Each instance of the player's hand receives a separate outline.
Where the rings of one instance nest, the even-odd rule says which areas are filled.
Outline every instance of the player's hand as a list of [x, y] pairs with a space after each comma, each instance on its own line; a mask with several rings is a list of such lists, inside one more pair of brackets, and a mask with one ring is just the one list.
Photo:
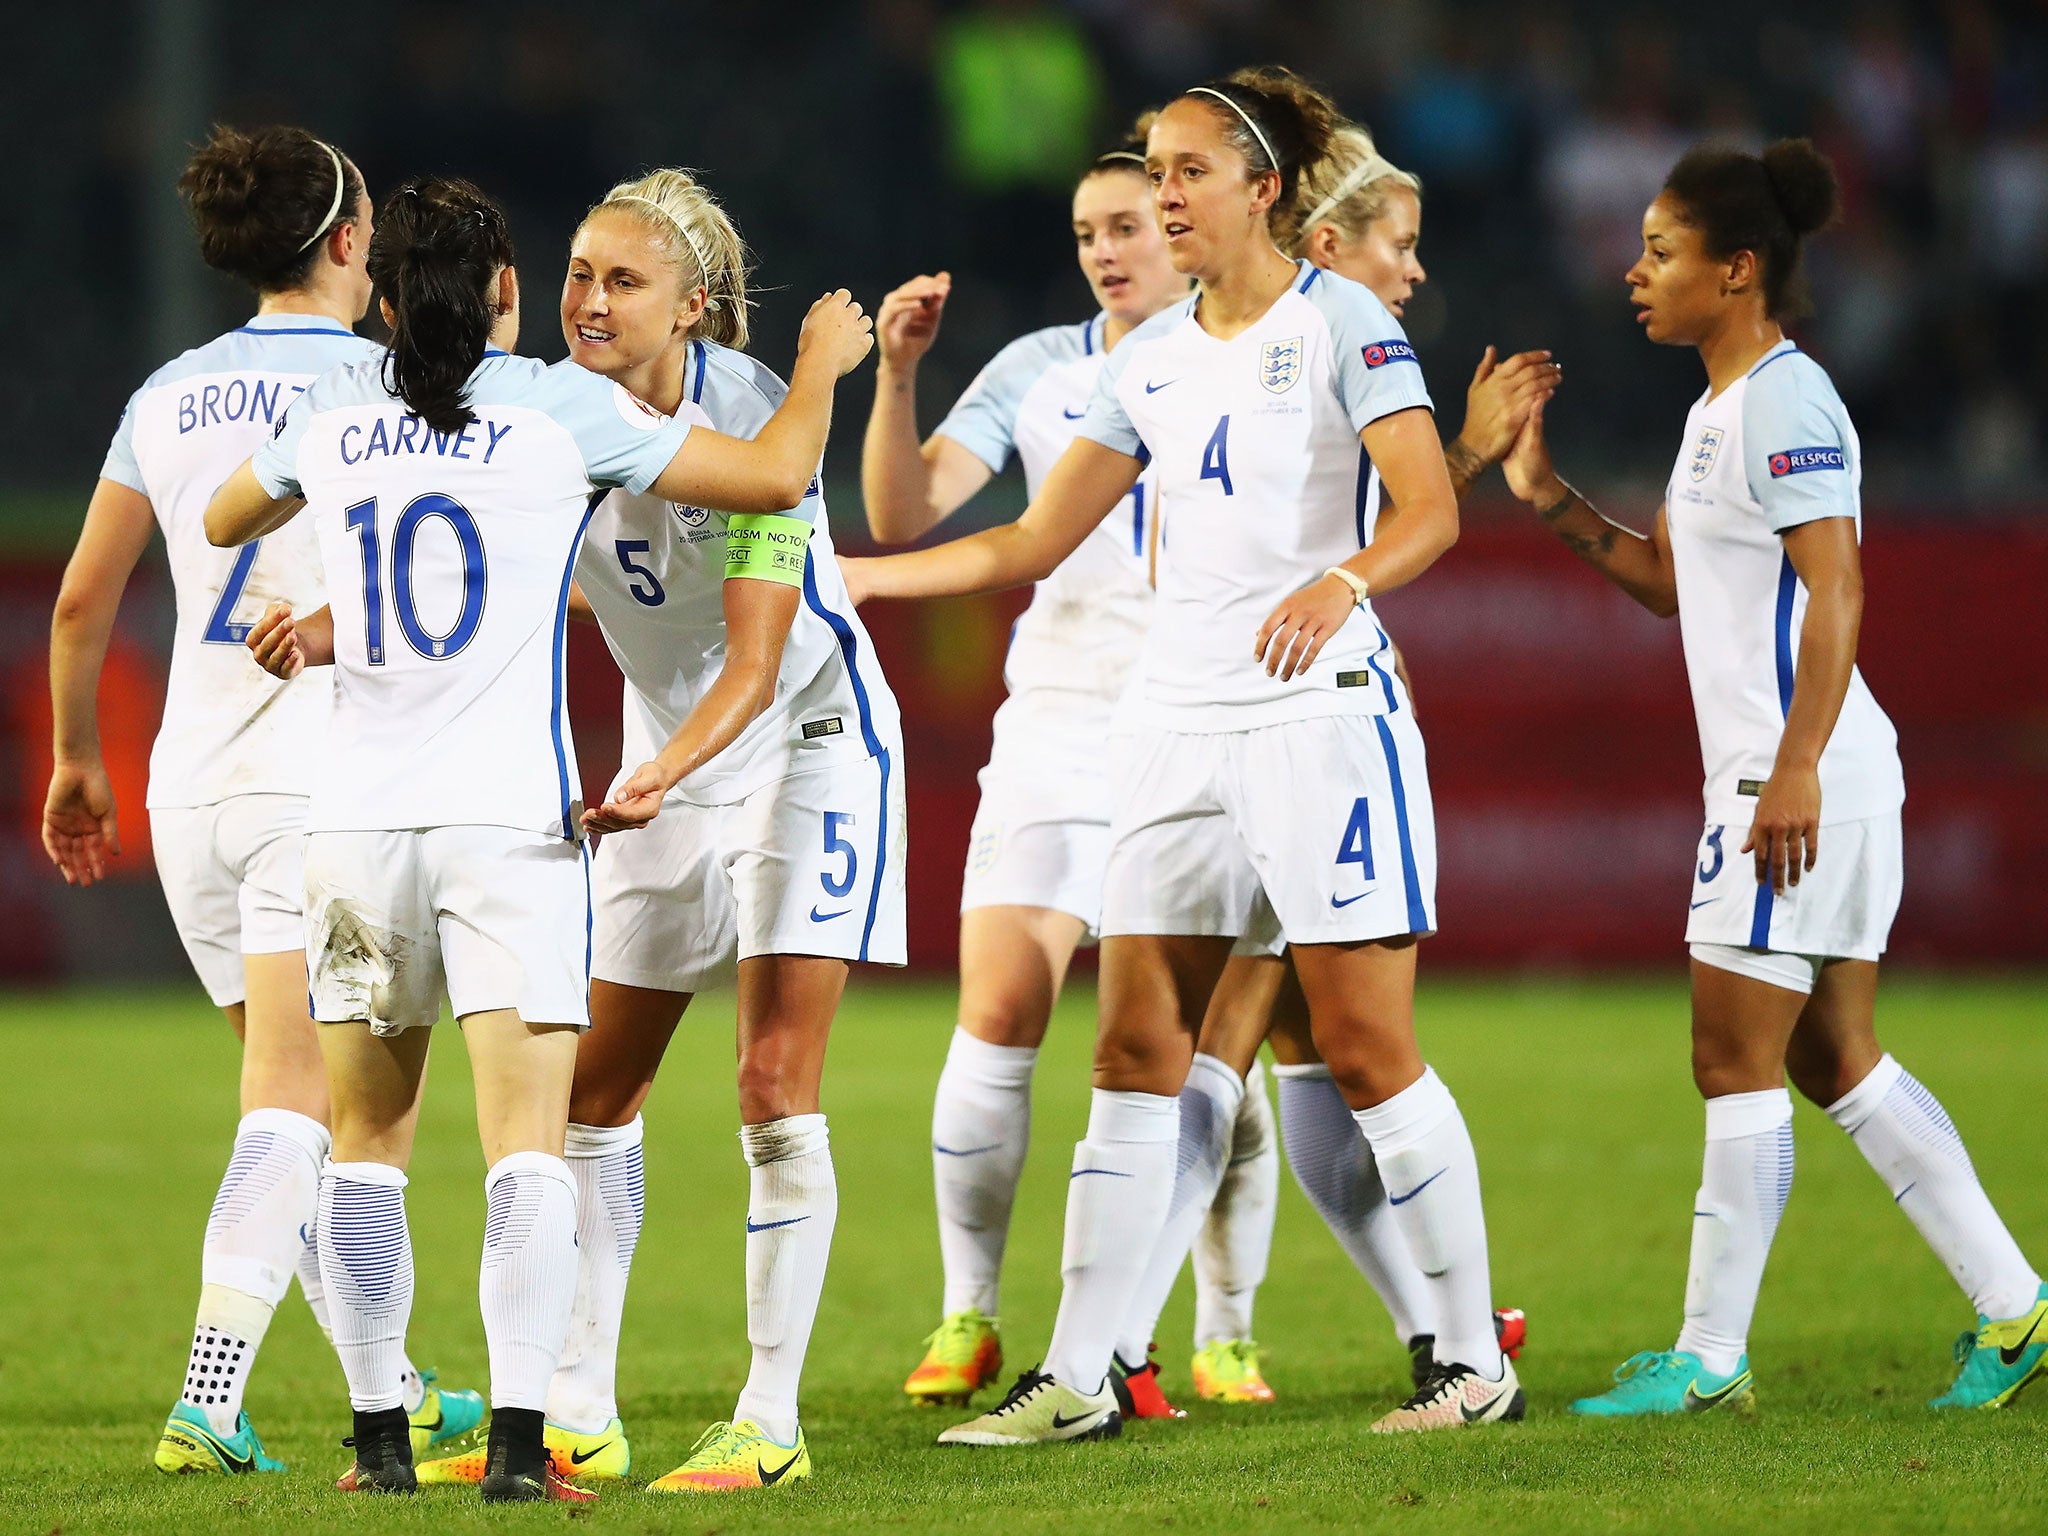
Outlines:
[[1564, 492], [1563, 483], [1556, 474], [1544, 435], [1545, 401], [1539, 400], [1531, 408], [1501, 466], [1512, 494], [1530, 506], [1548, 507]]
[[798, 341], [798, 356], [816, 355], [833, 366], [836, 377], [843, 376], [859, 364], [873, 346], [873, 322], [846, 289], [840, 289], [817, 300], [806, 315]]
[[1789, 886], [1798, 886], [1802, 873], [1811, 870], [1817, 861], [1822, 795], [1818, 769], [1778, 767], [1764, 785], [1748, 837], [1740, 851], [1753, 854], [1758, 885], [1768, 880], [1775, 893], [1782, 894]]
[[42, 840], [48, 855], [69, 884], [88, 886], [106, 877], [107, 859], [120, 854], [113, 791], [102, 763], [79, 766], [60, 764], [53, 771], [43, 815]]
[[1457, 438], [1486, 464], [1498, 463], [1510, 452], [1533, 406], [1551, 395], [1561, 380], [1561, 370], [1548, 351], [1525, 351], [1496, 364], [1494, 347], [1486, 348], [1467, 391], [1465, 420]]
[[1254, 656], [1263, 664], [1268, 675], [1288, 680], [1308, 670], [1329, 638], [1344, 624], [1358, 604], [1352, 588], [1335, 576], [1326, 575], [1285, 599], [1262, 624], [1255, 639]]
[[870, 558], [838, 556], [836, 562], [848, 593], [850, 602], [857, 608], [872, 594], [873, 584], [867, 573], [871, 562]]
[[245, 637], [245, 643], [261, 667], [275, 677], [288, 680], [298, 676], [305, 670], [306, 658], [300, 645], [290, 603], [279, 601], [268, 605]]
[[884, 365], [895, 370], [915, 367], [936, 339], [951, 284], [950, 273], [941, 271], [937, 274], [915, 277], [884, 296], [877, 317], [877, 334]]
[[581, 823], [587, 833], [597, 835], [634, 830], [647, 825], [658, 815], [663, 798], [674, 781], [658, 761], [648, 761], [615, 787], [605, 804], [584, 811]]

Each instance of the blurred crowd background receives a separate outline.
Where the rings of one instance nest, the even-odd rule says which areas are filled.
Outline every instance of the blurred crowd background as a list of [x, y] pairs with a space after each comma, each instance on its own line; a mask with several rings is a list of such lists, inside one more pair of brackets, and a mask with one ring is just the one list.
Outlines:
[[[1005, 340], [1087, 311], [1066, 225], [1072, 178], [1144, 108], [1243, 63], [1286, 62], [1322, 84], [1425, 184], [1424, 285], [1407, 316], [1449, 436], [1480, 349], [1549, 346], [1567, 370], [1550, 422], [1560, 458], [1583, 484], [1640, 520], [1653, 510], [1700, 376], [1693, 356], [1645, 345], [1623, 295], [1640, 213], [1672, 161], [1696, 139], [1810, 135], [1834, 160], [1845, 190], [1844, 219], [1811, 253], [1818, 312], [1797, 334], [1829, 367], [1861, 429], [1871, 520], [1919, 540], [1894, 592], [1873, 587], [1873, 653], [1896, 625], [1902, 680], [1872, 679], [1902, 719], [1910, 784], [1977, 767], [1999, 809], [1944, 834], [1952, 886], [2026, 892], [2047, 842], [2048, 696], [2038, 664], [2048, 418], [2048, 7], [2039, 0], [1722, 0], [1711, 6], [1434, 0], [803, 0], [717, 5], [615, 0], [602, 8], [380, 0], [321, 10], [233, 0], [130, 0], [82, 14], [49, 6], [12, 14], [0, 120], [19, 152], [4, 275], [19, 298], [0, 319], [0, 560], [13, 706], [4, 737], [21, 791], [0, 865], [0, 912], [41, 914], [0, 934], [0, 969], [35, 969], [32, 952], [104, 956], [95, 932], [55, 909], [29, 832], [40, 800], [37, 695], [48, 591], [127, 393], [161, 360], [237, 321], [247, 298], [200, 267], [171, 184], [209, 122], [299, 121], [348, 150], [377, 194], [413, 171], [469, 174], [509, 207], [526, 283], [526, 352], [561, 355], [553, 302], [569, 231], [609, 184], [653, 164], [696, 166], [733, 212], [758, 256], [757, 353], [785, 369], [802, 311], [818, 291], [844, 284], [870, 305], [909, 274], [950, 269], [955, 295], [922, 388], [928, 423]], [[1697, 827], [1696, 770], [1673, 634], [1622, 618], [1554, 552], [1488, 526], [1482, 504], [1470, 562], [1397, 601], [1445, 747], [1432, 738], [1447, 838], [1508, 881], [1579, 859], [1575, 836], [1612, 837], [1599, 808], [1611, 780], [1645, 847], [1643, 881], [1679, 871]], [[949, 900], [1009, 609], [955, 604], [874, 620], [900, 687], [930, 704], [910, 754], [943, 804], [915, 826], [929, 909], [924, 955], [943, 959]], [[1481, 697], [1461, 737], [1459, 689], [1507, 650], [1534, 669], [1519, 740], [1570, 740], [1547, 769], [1473, 784], [1483, 801], [1455, 832], [1461, 751], [1488, 752]], [[146, 745], [169, 594], [158, 570], [130, 603], [120, 709]], [[827, 463], [840, 540], [861, 542], [856, 458], [871, 374], [848, 385]], [[584, 734], [586, 771], [607, 777], [606, 704]], [[1502, 960], [1606, 953], [1534, 941], [1486, 950]], [[2032, 893], [2033, 940], [1998, 952], [2039, 959], [2048, 911]], [[1571, 667], [1632, 679], [1601, 704]], [[976, 504], [983, 521], [1021, 504], [1014, 482]], [[1984, 593], [2003, 582], [2020, 611], [1987, 613]], [[1634, 713], [1636, 727], [1608, 742], [1594, 724]], [[1931, 581], [1954, 626], [1926, 622]]]

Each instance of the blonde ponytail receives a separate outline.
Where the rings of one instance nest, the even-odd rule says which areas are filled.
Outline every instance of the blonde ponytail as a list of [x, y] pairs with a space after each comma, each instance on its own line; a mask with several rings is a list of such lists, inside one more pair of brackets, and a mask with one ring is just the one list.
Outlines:
[[662, 168], [613, 187], [590, 214], [612, 209], [638, 217], [673, 262], [685, 293], [701, 285], [706, 291], [706, 309], [695, 331], [704, 338], [737, 349], [745, 349], [749, 338], [748, 251], [733, 222], [715, 198], [686, 169]]
[[1302, 255], [1315, 226], [1328, 223], [1349, 239], [1356, 239], [1384, 212], [1393, 189], [1405, 188], [1420, 194], [1420, 178], [1395, 166], [1380, 155], [1368, 130], [1348, 123], [1335, 130], [1327, 154], [1303, 171], [1298, 201], [1305, 210], [1294, 238], [1294, 254]]

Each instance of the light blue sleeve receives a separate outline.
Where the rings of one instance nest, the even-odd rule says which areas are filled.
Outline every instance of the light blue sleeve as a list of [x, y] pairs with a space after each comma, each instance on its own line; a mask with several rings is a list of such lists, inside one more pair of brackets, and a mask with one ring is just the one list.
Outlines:
[[[774, 371], [747, 354], [711, 343], [694, 343], [703, 350], [693, 357], [685, 372], [685, 396], [700, 406], [713, 430], [749, 441], [757, 436], [787, 396], [788, 386]], [[814, 526], [824, 525], [826, 517], [821, 472], [814, 474], [798, 507], [777, 515], [806, 520]]]
[[1415, 349], [1407, 339], [1399, 323], [1369, 289], [1328, 272], [1312, 269], [1303, 293], [1324, 317], [1332, 338], [1336, 390], [1354, 429], [1360, 431], [1377, 419], [1417, 406], [1433, 410]]
[[621, 386], [565, 360], [547, 368], [541, 406], [577, 443], [590, 482], [595, 488], [621, 487], [636, 494], [646, 491], [680, 450], [694, 423], [707, 419], [698, 411], [684, 411], [673, 417], [663, 416]]
[[134, 431], [137, 408], [149, 385], [145, 384], [134, 393], [126, 405], [100, 472], [100, 478], [110, 480], [146, 495], [147, 491], [134, 451]]
[[251, 468], [260, 485], [271, 497], [281, 499], [303, 494], [298, 463], [300, 445], [312, 417], [331, 404], [340, 376], [347, 371], [347, 364], [320, 375], [278, 415], [269, 438], [251, 455]]
[[1824, 370], [1801, 353], [1770, 359], [1746, 381], [1743, 403], [1744, 467], [1752, 494], [1760, 502], [1767, 525], [1778, 534], [1803, 523], [1831, 517], [1855, 517], [1858, 511], [1853, 442], [1845, 409]]
[[963, 445], [996, 474], [1006, 467], [1014, 447], [1017, 418], [1027, 392], [1049, 365], [1081, 352], [1080, 334], [1087, 327], [1059, 326], [1031, 333], [1008, 344], [983, 368], [933, 432]]
[[1124, 408], [1117, 391], [1120, 376], [1140, 347], [1153, 336], [1161, 333], [1182, 316], [1185, 307], [1178, 305], [1134, 330], [1108, 356], [1099, 373], [1087, 412], [1076, 435], [1149, 464], [1151, 455]]

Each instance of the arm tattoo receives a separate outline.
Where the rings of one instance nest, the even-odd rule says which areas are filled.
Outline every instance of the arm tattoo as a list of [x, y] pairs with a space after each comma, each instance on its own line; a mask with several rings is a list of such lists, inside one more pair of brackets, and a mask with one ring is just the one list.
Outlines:
[[[1550, 507], [1538, 509], [1538, 515], [1557, 532], [1565, 545], [1581, 558], [1597, 564], [1601, 558], [1611, 554], [1621, 531], [1601, 516], [1574, 487], [1567, 484], [1564, 493]], [[1574, 510], [1583, 510], [1602, 525], [1597, 533], [1576, 532], [1559, 526], [1560, 520]]]
[[1486, 469], [1486, 462], [1459, 439], [1455, 439], [1444, 451], [1445, 464], [1456, 498], [1461, 499]]

